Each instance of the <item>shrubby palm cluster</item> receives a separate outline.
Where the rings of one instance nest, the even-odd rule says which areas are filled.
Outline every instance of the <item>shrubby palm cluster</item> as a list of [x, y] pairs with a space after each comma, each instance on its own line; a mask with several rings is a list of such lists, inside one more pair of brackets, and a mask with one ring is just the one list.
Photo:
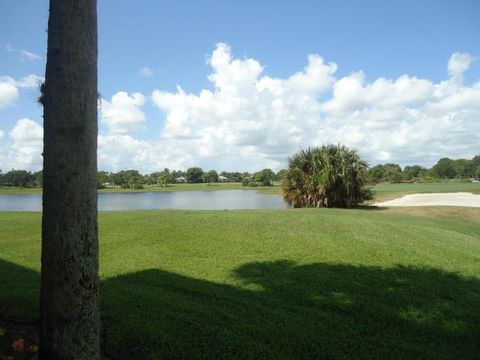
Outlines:
[[303, 150], [290, 157], [288, 163], [288, 170], [284, 176], [282, 186], [282, 193], [283, 197], [289, 205], [296, 208], [305, 207], [351, 207], [357, 205], [370, 198], [369, 193], [363, 187], [367, 180], [368, 170], [367, 163], [361, 159], [356, 151], [340, 145], [326, 145], [324, 146]]

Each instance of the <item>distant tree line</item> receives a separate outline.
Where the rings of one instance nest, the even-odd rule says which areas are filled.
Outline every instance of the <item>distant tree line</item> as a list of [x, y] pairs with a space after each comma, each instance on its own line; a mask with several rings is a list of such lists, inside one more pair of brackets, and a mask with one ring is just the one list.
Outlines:
[[208, 185], [212, 183], [223, 182], [241, 182], [246, 186], [273, 185], [274, 181], [279, 180], [278, 176], [271, 169], [265, 169], [259, 172], [254, 173], [244, 172], [231, 172], [223, 171], [219, 173], [215, 170], [204, 171], [201, 167], [191, 167], [185, 171], [181, 170], [171, 170], [166, 168], [161, 171], [146, 174], [142, 174], [136, 170], [125, 170], [117, 172], [98, 171], [98, 188], [107, 188], [142, 189], [146, 185], [152, 185], [167, 186], [174, 183], [204, 183]]
[[402, 182], [425, 181], [431, 181], [449, 179], [470, 179], [475, 178], [480, 179], [480, 154], [470, 160], [466, 159], [458, 159], [442, 158], [430, 169], [418, 165], [406, 166], [402, 169], [399, 164], [390, 163], [373, 166], [368, 171], [368, 178], [371, 183], [388, 182]]
[[[147, 185], [167, 186], [176, 182], [195, 183], [203, 183], [207, 184], [221, 182], [241, 182], [243, 186], [270, 186], [277, 182], [283, 181], [287, 173], [286, 169], [275, 172], [267, 168], [257, 172], [231, 172], [223, 171], [219, 173], [215, 170], [204, 171], [201, 167], [191, 167], [185, 171], [181, 170], [172, 170], [165, 168], [161, 171], [145, 174], [133, 169], [116, 172], [99, 171], [97, 177], [98, 188], [107, 188], [140, 189]], [[434, 181], [448, 179], [480, 179], [480, 154], [470, 159], [458, 159], [442, 158], [430, 169], [418, 165], [406, 166], [402, 169], [400, 165], [392, 163], [380, 164], [368, 169], [368, 179], [370, 183], [393, 182]], [[0, 170], [0, 186], [17, 187], [43, 187], [43, 171], [31, 172], [24, 170], [11, 170], [5, 173]]]
[[4, 173], [0, 169], [0, 186], [21, 187], [43, 187], [43, 171], [31, 172], [24, 170], [12, 170]]
[[146, 174], [142, 174], [135, 170], [127, 170], [115, 172], [98, 171], [98, 188], [104, 188], [106, 187], [132, 189], [140, 189], [147, 185], [152, 185], [167, 186], [174, 183], [204, 183], [208, 185], [212, 183], [223, 182], [241, 182], [245, 186], [272, 186], [274, 181], [280, 180], [279, 176], [270, 169], [264, 169], [258, 172], [253, 173], [245, 172], [231, 172], [223, 171], [219, 173], [214, 169], [206, 171], [199, 167], [191, 167], [185, 171], [181, 170], [171, 170], [166, 168], [162, 171]]

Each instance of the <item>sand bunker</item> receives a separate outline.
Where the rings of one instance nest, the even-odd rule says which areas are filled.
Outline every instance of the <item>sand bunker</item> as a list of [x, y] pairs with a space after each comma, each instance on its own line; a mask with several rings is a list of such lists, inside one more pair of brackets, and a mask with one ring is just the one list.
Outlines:
[[416, 194], [405, 195], [401, 198], [373, 204], [374, 206], [389, 207], [401, 207], [424, 206], [451, 206], [474, 207], [480, 207], [480, 195], [476, 195], [471, 193], [461, 192], [456, 193], [438, 193]]

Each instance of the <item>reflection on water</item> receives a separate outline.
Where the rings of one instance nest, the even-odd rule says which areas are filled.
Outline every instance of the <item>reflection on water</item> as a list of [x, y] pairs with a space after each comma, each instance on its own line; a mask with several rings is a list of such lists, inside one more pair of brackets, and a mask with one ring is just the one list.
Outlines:
[[[238, 209], [279, 209], [287, 207], [279, 195], [265, 195], [252, 190], [227, 190], [223, 191], [196, 191], [163, 193], [159, 192], [131, 193], [98, 193], [98, 205], [100, 211], [139, 210], [162, 209], [207, 210]], [[42, 194], [32, 194], [28, 195], [0, 195], [0, 211], [41, 211], [42, 207]]]

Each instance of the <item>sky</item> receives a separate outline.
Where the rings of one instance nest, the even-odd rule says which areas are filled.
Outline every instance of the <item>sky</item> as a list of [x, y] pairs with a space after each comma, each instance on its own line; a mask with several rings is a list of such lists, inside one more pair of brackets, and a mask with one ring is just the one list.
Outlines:
[[[338, 143], [354, 148], [372, 165], [389, 162], [431, 166], [441, 157], [470, 158], [480, 152], [480, 0], [378, 1], [195, 0], [157, 1], [98, 0], [99, 46], [99, 109], [98, 166], [100, 170], [115, 171], [134, 168], [146, 173], [164, 169], [185, 169], [194, 166], [221, 171], [255, 171], [267, 167], [277, 170], [286, 167], [288, 157], [302, 148], [332, 143]], [[40, 170], [42, 166], [43, 126], [42, 109], [37, 101], [46, 63], [48, 0], [7, 0], [0, 2], [0, 170], [14, 169]]]

